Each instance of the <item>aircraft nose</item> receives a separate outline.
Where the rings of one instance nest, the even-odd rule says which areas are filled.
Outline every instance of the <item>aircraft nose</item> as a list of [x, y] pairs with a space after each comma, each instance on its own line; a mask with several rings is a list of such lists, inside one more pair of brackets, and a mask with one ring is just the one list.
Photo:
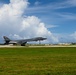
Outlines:
[[45, 40], [48, 38], [43, 38]]

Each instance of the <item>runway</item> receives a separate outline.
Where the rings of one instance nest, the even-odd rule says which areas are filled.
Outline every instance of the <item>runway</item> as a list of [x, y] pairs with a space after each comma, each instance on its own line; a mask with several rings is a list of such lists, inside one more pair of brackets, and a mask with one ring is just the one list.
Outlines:
[[27, 48], [25, 47], [33, 48], [37, 47], [35, 48], [44, 47], [76, 47], [76, 45], [69, 45], [67, 46], [63, 45], [65, 46], [61, 45], [55, 45], [43, 46], [19, 46], [7, 45], [0, 45], [0, 48], [16, 48], [17, 47], [18, 48], [23, 47]]

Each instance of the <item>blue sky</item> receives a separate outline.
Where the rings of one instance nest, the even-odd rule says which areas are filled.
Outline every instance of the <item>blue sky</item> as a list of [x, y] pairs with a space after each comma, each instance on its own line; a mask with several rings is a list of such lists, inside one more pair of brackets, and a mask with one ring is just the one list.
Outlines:
[[[67, 36], [66, 38], [68, 38], [68, 36], [72, 35], [74, 36], [74, 35], [76, 31], [76, 0], [28, 0], [29, 4], [27, 8], [24, 13], [25, 16], [32, 16], [33, 15], [38, 17], [41, 21], [45, 23], [45, 27], [54, 34], [56, 35], [60, 35], [61, 38], [61, 35], [64, 39], [64, 36]], [[8, 0], [0, 0], [0, 5], [1, 3], [5, 4], [9, 4], [11, 2]]]
[[75, 32], [76, 28], [76, 3], [75, 5], [76, 0], [29, 0], [30, 4], [30, 6], [28, 12], [30, 9], [33, 10], [30, 14], [29, 12], [26, 14], [30, 15], [34, 15], [33, 14], [41, 18], [43, 22], [44, 21], [46, 24], [50, 25], [54, 25], [58, 27], [53, 28], [50, 28], [48, 29], [55, 33], [65, 33], [69, 34]]
[[[46, 23], [46, 25], [55, 25], [57, 27], [51, 28], [50, 27], [50, 26], [49, 27], [49, 31], [50, 30], [54, 33], [65, 33], [69, 34], [75, 32], [76, 28], [76, 2], [75, 4], [76, 0], [28, 0], [30, 4], [29, 5], [27, 10], [26, 13], [23, 14], [30, 15], [34, 15], [38, 17], [44, 22]], [[7, 0], [0, 0], [0, 2], [4, 3], [8, 3], [11, 1]], [[69, 3], [72, 2], [74, 3]], [[30, 11], [31, 9], [31, 13]]]
[[5, 3], [9, 3], [9, 0], [0, 0], [0, 2]]

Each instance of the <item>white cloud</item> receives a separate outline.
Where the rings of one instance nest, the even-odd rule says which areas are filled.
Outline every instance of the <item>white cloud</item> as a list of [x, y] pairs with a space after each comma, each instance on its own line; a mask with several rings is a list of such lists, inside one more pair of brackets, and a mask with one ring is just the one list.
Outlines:
[[76, 39], [76, 30], [74, 33], [70, 35], [75, 41]]
[[76, 7], [76, 0], [62, 0], [64, 1], [57, 2], [51, 5], [48, 5], [54, 7], [54, 9], [61, 9], [65, 8]]
[[53, 28], [58, 27], [58, 25], [46, 25], [46, 28]]
[[76, 0], [68, 0], [66, 1], [67, 3], [68, 4], [72, 7], [76, 6]]
[[64, 9], [69, 8], [76, 7], [76, 0], [65, 0], [61, 1], [51, 2], [47, 4], [47, 3], [43, 5], [39, 5], [40, 3], [39, 2], [35, 2], [36, 5], [37, 3], [37, 6], [32, 6], [27, 9], [27, 11], [30, 11], [31, 9], [31, 12], [26, 12], [29, 13], [36, 13], [47, 12], [51, 11], [50, 12], [54, 10]]
[[15, 40], [18, 39], [16, 40], [20, 39], [24, 39], [22, 37], [16, 34], [12, 35], [11, 33], [9, 36], [10, 37], [12, 37], [11, 39], [11, 41], [13, 37], [14, 40], [15, 38]]
[[45, 27], [45, 23], [41, 22], [41, 21], [38, 17], [34, 16], [28, 16], [26, 15], [28, 17], [24, 18], [25, 14], [24, 16], [23, 14], [25, 9], [26, 10], [29, 3], [27, 0], [10, 0], [10, 3], [8, 4], [4, 4], [0, 9], [0, 34], [1, 36], [6, 35], [11, 37], [14, 38], [14, 37], [19, 39], [20, 37], [20, 39], [23, 38], [28, 38], [40, 36], [46, 37], [49, 39], [45, 42], [49, 43], [48, 42], [54, 43], [59, 41], [58, 40], [55, 36], [54, 38], [53, 34]]
[[65, 20], [76, 20], [76, 14], [72, 13], [57, 13], [57, 15]]
[[36, 1], [35, 4], [37, 6], [41, 4], [39, 1]]

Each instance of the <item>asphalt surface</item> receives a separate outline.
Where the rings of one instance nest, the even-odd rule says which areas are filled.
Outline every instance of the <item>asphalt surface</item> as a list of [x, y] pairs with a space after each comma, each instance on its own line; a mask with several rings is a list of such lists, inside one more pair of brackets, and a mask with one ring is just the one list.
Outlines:
[[66, 45], [68, 46], [64, 45], [52, 45], [46, 46], [48, 45], [44, 46], [19, 46], [7, 45], [0, 45], [0, 48], [4, 48], [7, 47], [5, 48], [13, 47], [11, 48], [18, 47], [76, 47], [76, 45]]

